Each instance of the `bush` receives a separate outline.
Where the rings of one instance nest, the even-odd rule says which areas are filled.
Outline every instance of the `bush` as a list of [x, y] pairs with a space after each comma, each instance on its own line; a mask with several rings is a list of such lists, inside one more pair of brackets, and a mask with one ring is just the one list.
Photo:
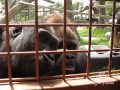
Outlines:
[[[98, 28], [94, 27], [94, 29], [93, 27], [91, 33], [92, 37], [99, 38], [97, 39], [92, 39], [91, 43], [94, 45], [108, 45], [108, 40], [105, 36], [106, 31], [107, 32], [110, 32], [110, 29], [102, 28]], [[82, 28], [84, 29], [79, 29], [77, 30], [81, 38], [82, 37], [89, 37], [89, 28]], [[87, 40], [83, 38], [82, 38], [80, 42], [80, 45], [84, 45], [88, 44], [89, 40], [88, 42], [89, 39]]]

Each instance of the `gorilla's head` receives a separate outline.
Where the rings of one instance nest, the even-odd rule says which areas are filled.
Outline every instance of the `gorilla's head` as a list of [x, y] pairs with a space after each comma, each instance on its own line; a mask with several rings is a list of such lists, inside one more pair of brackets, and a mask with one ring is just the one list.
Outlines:
[[[11, 51], [15, 52], [22, 51], [34, 51], [35, 49], [35, 35], [36, 37], [35, 32], [35, 28], [31, 27], [19, 27], [17, 28], [11, 28], [10, 31], [10, 41], [11, 39], [10, 43], [11, 47]], [[49, 32], [49, 31], [42, 28], [41, 28], [39, 29], [38, 30], [38, 38], [36, 38], [38, 42], [39, 46], [38, 44], [39, 48], [39, 51], [41, 51], [45, 49], [48, 50], [56, 50], [58, 46], [58, 41], [57, 37]]]
[[[10, 52], [21, 52], [19, 53], [25, 52], [29, 52], [33, 51], [35, 54], [35, 36], [36, 37], [35, 32], [35, 28], [31, 27], [11, 27], [9, 31], [10, 48]], [[25, 55], [25, 54], [23, 55], [11, 55], [11, 59], [13, 75], [14, 77], [31, 76], [35, 76], [36, 69], [35, 62], [36, 58], [36, 54], [29, 55]], [[49, 32], [49, 31], [42, 28], [39, 28], [38, 31], [38, 38], [36, 38], [37, 39], [38, 43], [38, 51], [51, 50], [56, 50], [58, 46], [58, 41], [57, 37]], [[43, 75], [47, 75], [49, 72], [54, 66], [54, 57], [53, 55], [49, 55], [45, 54], [41, 55], [39, 54], [38, 58], [39, 64], [39, 71], [41, 76]], [[1, 33], [0, 40], [1, 38], [0, 47], [0, 52], [6, 52], [6, 31], [1, 29]], [[4, 69], [2, 70], [0, 74], [0, 77], [4, 77], [4, 72], [7, 73], [7, 67], [6, 56], [1, 56], [0, 59], [0, 68]]]

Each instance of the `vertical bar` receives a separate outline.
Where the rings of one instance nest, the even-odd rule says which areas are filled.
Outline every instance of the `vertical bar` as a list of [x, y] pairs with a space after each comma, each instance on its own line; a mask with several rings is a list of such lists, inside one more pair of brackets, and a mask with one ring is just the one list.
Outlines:
[[38, 48], [39, 50], [38, 39], [39, 39], [38, 34], [38, 0], [35, 0], [35, 45], [36, 57], [35, 55], [36, 59], [36, 62], [35, 60], [36, 66], [36, 79], [38, 82], [39, 78], [39, 55]]
[[90, 0], [89, 15], [89, 40], [88, 51], [87, 64], [86, 72], [87, 74], [87, 78], [89, 78], [90, 66], [90, 59], [91, 47], [91, 35], [92, 23], [92, 0]]
[[64, 59], [62, 63], [62, 68], [63, 80], [65, 80], [66, 68], [66, 11], [67, 7], [66, 9], [67, 0], [64, 0], [64, 30], [63, 43], [63, 51], [64, 57], [63, 55], [64, 58], [62, 59]]
[[6, 33], [6, 48], [7, 54], [6, 58], [8, 66], [8, 76], [10, 85], [12, 85], [12, 69], [10, 57], [10, 45], [9, 45], [10, 43], [9, 36], [10, 38], [9, 33], [9, 22], [8, 9], [8, 0], [5, 0], [5, 19], [6, 17], [5, 21], [6, 27], [5, 25]]
[[113, 18], [112, 24], [112, 28], [111, 41], [110, 54], [110, 56], [108, 66], [108, 75], [111, 76], [111, 72], [112, 64], [112, 57], [113, 45], [114, 36], [114, 32], [115, 20], [115, 12], [116, 4], [116, 0], [113, 0], [113, 7], [112, 20]]

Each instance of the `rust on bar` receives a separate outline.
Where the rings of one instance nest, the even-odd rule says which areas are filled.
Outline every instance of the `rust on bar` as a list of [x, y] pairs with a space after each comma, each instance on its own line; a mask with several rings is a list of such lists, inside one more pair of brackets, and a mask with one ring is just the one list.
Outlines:
[[[17, 82], [30, 81], [36, 80], [36, 77], [27, 77], [23, 78], [14, 78], [13, 77], [12, 82]], [[40, 77], [40, 80], [50, 80], [53, 79], [51, 80], [56, 79], [61, 79], [64, 77], [62, 75], [58, 75], [56, 76], [52, 76]], [[80, 74], [74, 74], [66, 75], [67, 78], [74, 78], [79, 77], [84, 78], [86, 75], [86, 73], [82, 73]], [[89, 76], [94, 77], [92, 76], [99, 75], [100, 72], [92, 72], [94, 73], [90, 73]], [[110, 72], [114, 74], [115, 73], [120, 73], [120, 70], [113, 70]], [[7, 82], [10, 80], [8, 79], [1, 79], [1, 81], [0, 79], [1, 83]], [[105, 75], [107, 75], [108, 71], [104, 71], [102, 72], [107, 74]]]
[[38, 50], [39, 52], [38, 48], [39, 50], [38, 39], [39, 41], [38, 32], [38, 0], [35, 0], [35, 46], [36, 56], [35, 54], [36, 60], [35, 59], [36, 67], [36, 79], [38, 82], [39, 78], [39, 54]]
[[[37, 53], [35, 51], [32, 51], [28, 52], [10, 52], [10, 55], [35, 55]], [[38, 51], [39, 54], [52, 54], [50, 53], [54, 54], [58, 53], [56, 54], [62, 54], [64, 52], [62, 51]], [[66, 50], [67, 53], [72, 53], [85, 52], [86, 52], [87, 54], [88, 50]], [[98, 50], [91, 50], [91, 52], [93, 52], [98, 51], [96, 52], [100, 51], [98, 52], [102, 51], [100, 52], [106, 51], [110, 51], [110, 49], [105, 49], [101, 50], [97, 49]], [[3, 55], [7, 55], [7, 52], [0, 52], [1, 57]], [[117, 49], [112, 49], [115, 50]], [[118, 48], [117, 50], [119, 50]]]
[[64, 29], [63, 42], [63, 58], [64, 60], [62, 62], [62, 68], [63, 80], [65, 80], [66, 76], [65, 78], [66, 72], [66, 13], [67, 15], [66, 11], [67, 7], [66, 9], [67, 0], [64, 0]]
[[116, 6], [116, 0], [113, 0], [113, 6], [112, 10], [113, 8], [112, 12], [113, 10], [112, 17], [112, 28], [111, 41], [110, 54], [110, 56], [108, 66], [108, 72], [109, 76], [111, 76], [111, 72], [112, 64], [112, 56], [113, 52], [112, 54], [113, 50], [113, 46], [114, 34], [115, 20], [115, 12], [116, 8], [115, 10]]
[[[62, 23], [39, 23], [38, 27], [45, 26], [64, 26], [64, 24]], [[35, 27], [35, 24], [23, 24], [25, 25], [21, 24], [10, 24], [7, 26], [12, 27]], [[66, 26], [89, 26], [89, 24], [85, 24], [73, 23], [68, 23], [70, 24], [66, 24]], [[112, 27], [112, 24], [92, 24], [92, 26], [105, 26]], [[7, 25], [3, 24], [0, 24], [1, 27], [5, 27]], [[114, 25], [116, 26], [120, 25], [118, 24]]]
[[[5, 0], [5, 7], [6, 23], [4, 24], [0, 24], [0, 26], [5, 27], [6, 29], [6, 52], [0, 52], [0, 56], [4, 56], [3, 55], [7, 57], [8, 69], [8, 74], [9, 78], [7, 79], [0, 79], [0, 82], [10, 82], [11, 86], [12, 84], [12, 82], [21, 81], [39, 80], [56, 79], [61, 79], [65, 80], [67, 78], [84, 77], [86, 76], [88, 78], [92, 75], [97, 75], [100, 73], [98, 72], [90, 72], [90, 56], [91, 52], [106, 51], [110, 51], [110, 56], [108, 66], [108, 71], [105, 71], [105, 74], [108, 73], [110, 77], [112, 73], [119, 72], [120, 72], [120, 70], [115, 71], [111, 69], [112, 62], [112, 58], [113, 50], [120, 50], [120, 48], [114, 49], [113, 48], [113, 39], [114, 27], [119, 25], [116, 25], [115, 22], [115, 14], [116, 0], [113, 0], [113, 19], [112, 24], [92, 24], [92, 1], [94, 0], [90, 0], [89, 13], [89, 23], [85, 24], [77, 23], [66, 23], [67, 11], [67, 0], [64, 0], [64, 23], [39, 23], [38, 20], [38, 0], [35, 0], [35, 24], [9, 24], [8, 7], [8, 0]], [[28, 51], [22, 52], [10, 52], [10, 48], [9, 43], [10, 43], [9, 36], [9, 27], [22, 27], [20, 26], [25, 27], [34, 27], [35, 29], [35, 51], [26, 52]], [[63, 51], [39, 51], [39, 45], [38, 41], [39, 39], [38, 32], [38, 28], [44, 26], [63, 26], [64, 28], [64, 30]], [[35, 55], [36, 61], [35, 59], [36, 67], [36, 77], [16, 78], [12, 78], [12, 73], [11, 71], [12, 69], [10, 57], [12, 55]], [[88, 50], [66, 50], [66, 27], [68, 26], [89, 26], [89, 39]], [[39, 77], [39, 55], [46, 54], [52, 54], [50, 53], [55, 54], [63, 54], [62, 67], [62, 75], [52, 76]], [[112, 27], [112, 32], [111, 45], [110, 49], [106, 49], [98, 50], [100, 49], [95, 50], [91, 50], [91, 36], [92, 26], [107, 26]], [[87, 64], [86, 73], [74, 74], [66, 75], [66, 54], [69, 53], [80, 53], [83, 52], [88, 53], [87, 62]]]
[[8, 67], [8, 76], [10, 85], [12, 85], [12, 69], [10, 55], [10, 47], [9, 42], [10, 44], [9, 36], [10, 38], [9, 33], [9, 25], [8, 27], [9, 23], [8, 8], [8, 0], [5, 0], [5, 14], [6, 22], [5, 20], [6, 28], [5, 26], [6, 32], [6, 48], [7, 54], [6, 58]]
[[89, 15], [89, 40], [88, 51], [87, 64], [86, 72], [87, 74], [87, 78], [89, 78], [90, 66], [90, 59], [91, 47], [91, 35], [92, 23], [92, 0], [90, 0]]

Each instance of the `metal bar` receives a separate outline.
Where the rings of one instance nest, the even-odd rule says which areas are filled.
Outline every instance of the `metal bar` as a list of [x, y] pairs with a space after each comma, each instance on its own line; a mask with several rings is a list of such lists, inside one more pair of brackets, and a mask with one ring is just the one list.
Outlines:
[[[40, 23], [39, 22], [38, 27], [45, 26], [64, 26], [64, 24], [62, 23]], [[7, 26], [12, 27], [35, 27], [35, 24], [10, 24]], [[68, 26], [89, 26], [89, 24], [85, 24], [73, 23], [69, 23], [65, 25]], [[92, 26], [97, 26], [106, 27], [104, 26], [112, 27], [112, 24], [92, 24]], [[1, 27], [5, 27], [7, 25], [3, 24], [0, 24]], [[119, 26], [120, 24], [115, 24], [117, 25], [113, 25], [115, 26]]]
[[[30, 52], [10, 52], [10, 55], [35, 55], [36, 53], [35, 51], [30, 51]], [[63, 54], [63, 51], [38, 51], [39, 54], [50, 54], [53, 53], [53, 54], [56, 54], [57, 53], [57, 54]], [[88, 52], [88, 50], [66, 50], [67, 53], [78, 53], [78, 52]], [[103, 50], [91, 50], [91, 52], [100, 52], [100, 51], [103, 52], [103, 51], [110, 51], [110, 49], [103, 49]], [[0, 55], [7, 55], [7, 52], [0, 52]], [[117, 50], [120, 50], [120, 49], [117, 49]], [[116, 49], [115, 50], [116, 50]]]
[[[112, 60], [112, 56], [113, 50], [120, 50], [120, 48], [118, 49], [113, 49], [113, 40], [114, 26], [118, 26], [120, 24], [116, 25], [114, 24], [115, 16], [115, 4], [116, 0], [113, 0], [113, 20], [112, 24], [105, 24], [107, 25], [101, 24], [92, 24], [92, 20], [91, 22], [92, 16], [92, 1], [94, 0], [90, 0], [90, 7], [89, 12], [90, 10], [89, 17], [89, 22], [88, 24], [72, 23], [68, 23], [67, 25], [66, 20], [67, 13], [66, 10], [67, 0], [64, 0], [64, 23], [38, 23], [38, 17], [37, 13], [38, 9], [37, 3], [39, 2], [36, 0], [35, 1], [35, 23], [33, 24], [9, 24], [8, 15], [8, 4], [7, 0], [5, 0], [5, 9], [6, 19], [6, 23], [4, 24], [0, 24], [0, 26], [5, 27], [6, 29], [6, 52], [0, 52], [0, 56], [6, 55], [5, 56], [7, 57], [8, 67], [8, 73], [9, 78], [7, 80], [3, 79], [0, 79], [0, 82], [10, 82], [11, 86], [13, 81], [22, 81], [33, 80], [37, 80], [54, 79], [60, 79], [60, 78], [64, 80], [67, 78], [71, 78], [84, 76], [86, 75], [88, 79], [91, 74], [90, 71], [90, 54], [91, 52], [106, 51], [110, 51], [110, 57], [108, 67], [109, 65], [108, 73], [111, 77], [111, 73], [113, 72], [111, 69]], [[10, 43], [9, 36], [9, 27], [13, 27], [16, 26], [21, 27], [19, 26], [26, 27], [35, 27], [35, 51], [27, 52], [10, 52], [10, 48], [9, 43]], [[43, 26], [63, 26], [64, 28], [64, 38], [63, 51], [39, 51], [38, 48], [39, 47], [38, 42], [39, 37], [38, 36], [38, 28]], [[36, 59], [36, 77], [19, 78], [14, 78], [12, 79], [11, 67], [10, 58], [11, 55], [35, 55]], [[66, 26], [89, 26], [89, 43], [88, 50], [66, 50]], [[64, 54], [64, 59], [62, 63], [62, 75], [56, 76], [40, 77], [39, 76], [39, 64], [38, 60], [39, 58], [39, 54], [47, 54], [45, 53], [52, 54], [50, 53], [56, 54], [61, 53], [59, 54]], [[112, 27], [112, 38], [111, 47], [110, 49], [106, 49], [100, 50], [99, 49], [95, 50], [91, 50], [91, 32], [92, 26], [107, 26]], [[87, 66], [86, 73], [80, 74], [74, 74], [66, 75], [66, 70], [65, 72], [66, 64], [66, 54], [69, 53], [77, 53], [80, 52], [84, 52], [88, 53], [87, 62]], [[93, 74], [95, 75], [94, 72]]]
[[64, 53], [63, 58], [64, 60], [62, 62], [62, 68], [63, 80], [65, 80], [66, 76], [65, 78], [66, 70], [66, 13], [67, 15], [66, 11], [67, 7], [66, 9], [67, 5], [66, 7], [67, 3], [67, 0], [64, 0], [64, 27], [63, 31], [64, 29], [63, 42], [63, 55]]
[[9, 36], [10, 38], [9, 33], [9, 25], [8, 27], [9, 22], [8, 9], [8, 0], [5, 0], [5, 15], [6, 21], [5, 19], [6, 28], [5, 26], [6, 32], [6, 48], [7, 54], [6, 59], [8, 67], [8, 76], [10, 85], [12, 85], [12, 69], [10, 55], [10, 44], [9, 46], [10, 43]]
[[89, 15], [89, 40], [88, 51], [87, 64], [86, 72], [87, 74], [87, 78], [89, 78], [90, 66], [90, 59], [91, 47], [91, 35], [92, 23], [92, 0], [90, 0]]
[[112, 63], [112, 56], [113, 46], [114, 34], [115, 21], [115, 12], [116, 8], [115, 10], [116, 6], [116, 0], [113, 0], [113, 7], [112, 20], [113, 18], [112, 24], [112, 28], [111, 41], [110, 54], [110, 56], [108, 66], [108, 73], [110, 77], [111, 75]]
[[38, 39], [39, 41], [38, 32], [38, 0], [35, 0], [35, 48], [36, 56], [35, 54], [36, 59], [35, 64], [36, 62], [36, 79], [38, 82], [39, 78], [39, 54], [38, 52], [39, 50], [38, 51], [39, 47]]
[[[26, 77], [24, 78], [14, 78], [13, 77], [12, 82], [19, 82], [26, 81], [30, 81], [33, 80], [31, 81], [36, 80], [36, 77]], [[45, 80], [58, 79], [62, 79], [63, 76], [62, 75], [58, 75], [56, 76], [52, 76], [40, 77], [40, 80]], [[83, 76], [83, 79], [86, 75], [86, 73], [82, 73], [80, 74], [70, 74], [65, 76], [68, 78], [72, 78], [81, 77], [82, 78]], [[100, 73], [101, 72], [93, 72], [89, 74], [90, 76], [99, 75]], [[119, 75], [120, 71], [120, 70], [112, 70], [111, 73], [113, 73], [114, 76], [114, 73], [118, 73]], [[7, 82], [10, 80], [8, 79], [1, 79], [0, 82], [2, 83]], [[105, 73], [103, 74], [107, 75], [108, 71], [102, 71], [101, 73]]]

